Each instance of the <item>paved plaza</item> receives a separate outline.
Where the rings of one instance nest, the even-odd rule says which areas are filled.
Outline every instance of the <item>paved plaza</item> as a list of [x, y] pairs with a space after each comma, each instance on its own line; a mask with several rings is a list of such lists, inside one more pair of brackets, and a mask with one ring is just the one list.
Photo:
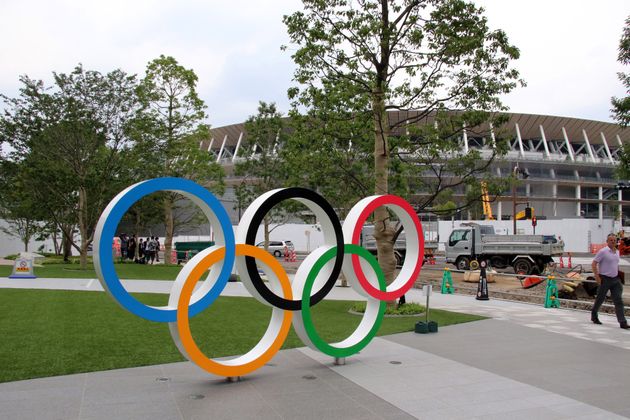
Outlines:
[[[542, 306], [494, 300], [490, 291], [490, 301], [478, 301], [469, 296], [433, 294], [430, 307], [484, 315], [491, 319], [441, 328], [437, 334], [404, 333], [374, 339], [360, 354], [347, 358], [345, 365], [336, 366], [331, 358], [306, 348], [281, 351], [268, 365], [234, 383], [212, 376], [187, 362], [38, 379], [0, 384], [0, 419], [206, 419], [295, 419], [407, 419], [609, 419], [630, 417], [630, 333], [619, 328], [613, 316], [601, 315], [602, 325], [591, 325], [588, 312], [560, 309], [546, 309]], [[59, 279], [13, 280], [0, 277], [0, 287], [50, 288], [101, 291], [97, 280]], [[126, 281], [129, 290], [162, 293], [170, 292], [170, 281]], [[351, 289], [336, 287], [329, 297], [335, 299], [359, 299]], [[246, 296], [247, 292], [240, 283], [229, 283], [224, 295]], [[409, 300], [425, 303], [418, 289], [406, 295]]]

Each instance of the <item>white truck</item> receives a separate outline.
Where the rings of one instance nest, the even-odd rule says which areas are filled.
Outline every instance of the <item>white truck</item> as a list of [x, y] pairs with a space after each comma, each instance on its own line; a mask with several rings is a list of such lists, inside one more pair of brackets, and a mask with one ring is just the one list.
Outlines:
[[454, 264], [459, 270], [467, 270], [478, 261], [485, 260], [494, 268], [504, 268], [511, 266], [517, 274], [532, 274], [536, 271], [542, 273], [548, 263], [552, 262], [554, 256], [561, 256], [564, 251], [564, 243], [553, 236], [541, 235], [495, 235], [492, 226], [481, 226], [476, 223], [463, 223], [461, 228], [453, 230], [445, 245], [446, 253], [446, 262]]
[[[377, 254], [377, 249], [376, 240], [373, 236], [374, 229], [373, 225], [365, 225], [362, 230], [360, 245], [375, 255]], [[424, 255], [425, 259], [434, 255], [438, 248], [437, 233], [433, 234], [433, 232], [429, 230], [423, 230], [425, 238], [424, 247]], [[394, 252], [396, 259], [397, 266], [402, 266], [406, 253], [406, 241], [405, 234], [403, 231], [397, 239], [394, 248]]]

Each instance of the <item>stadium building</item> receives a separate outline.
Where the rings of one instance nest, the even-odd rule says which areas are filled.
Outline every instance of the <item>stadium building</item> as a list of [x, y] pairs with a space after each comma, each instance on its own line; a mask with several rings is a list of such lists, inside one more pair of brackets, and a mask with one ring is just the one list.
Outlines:
[[[572, 118], [543, 115], [508, 113], [508, 122], [495, 130], [485, 127], [473, 131], [491, 133], [486, 137], [480, 137], [464, 132], [460, 140], [462, 152], [477, 148], [483, 156], [491, 156], [495, 132], [501, 131], [501, 136], [509, 139], [509, 150], [507, 154], [493, 163], [491, 170], [498, 176], [507, 176], [516, 172], [521, 179], [514, 192], [510, 190], [498, 197], [491, 197], [493, 215], [498, 220], [511, 220], [514, 201], [527, 203], [534, 208], [536, 217], [541, 220], [574, 218], [597, 219], [616, 219], [630, 224], [630, 191], [624, 191], [625, 183], [619, 183], [614, 174], [622, 144], [630, 142], [630, 129], [623, 129], [612, 123]], [[248, 139], [243, 123], [212, 129], [212, 140], [202, 143], [201, 147], [213, 153], [229, 174], [235, 162], [242, 157], [238, 152]], [[411, 115], [406, 112], [392, 112], [389, 119], [392, 124]], [[234, 200], [233, 188], [229, 187], [223, 200], [228, 202]], [[240, 180], [229, 175], [228, 186], [236, 185]], [[430, 118], [420, 123], [432, 123]], [[233, 213], [233, 219], [237, 222], [238, 216]], [[456, 195], [465, 193], [455, 190]], [[468, 218], [465, 213], [461, 218]]]

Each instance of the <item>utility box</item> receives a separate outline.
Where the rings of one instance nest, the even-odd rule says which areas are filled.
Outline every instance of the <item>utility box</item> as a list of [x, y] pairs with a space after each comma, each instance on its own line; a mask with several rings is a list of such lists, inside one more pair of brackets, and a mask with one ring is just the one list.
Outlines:
[[191, 258], [199, 252], [207, 248], [215, 245], [215, 241], [189, 241], [187, 242], [175, 242], [175, 247], [177, 258], [177, 264], [178, 264]]

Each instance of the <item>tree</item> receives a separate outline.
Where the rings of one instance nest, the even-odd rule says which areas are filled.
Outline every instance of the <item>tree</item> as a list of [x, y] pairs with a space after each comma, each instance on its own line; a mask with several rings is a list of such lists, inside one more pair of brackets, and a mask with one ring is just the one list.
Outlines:
[[[630, 125], [630, 73], [618, 72], [618, 78], [622, 83], [626, 90], [626, 96], [622, 98], [611, 98], [613, 118], [623, 127]], [[630, 16], [625, 20], [625, 25], [619, 42], [618, 55], [618, 61], [625, 66], [630, 65]], [[617, 167], [617, 174], [620, 179], [626, 179], [630, 178], [630, 146], [626, 143], [622, 148], [619, 154], [619, 163]]]
[[[494, 112], [504, 110], [500, 97], [522, 83], [516, 70], [510, 67], [510, 61], [519, 57], [519, 50], [511, 45], [503, 31], [490, 29], [481, 8], [462, 0], [362, 0], [303, 0], [303, 10], [284, 17], [291, 42], [297, 46], [292, 56], [297, 66], [293, 78], [299, 85], [288, 90], [295, 110], [304, 109], [320, 121], [315, 123], [325, 128], [339, 126], [350, 117], [366, 122], [362, 126], [355, 124], [356, 131], [342, 131], [345, 136], [350, 135], [353, 145], [365, 142], [370, 136], [373, 153], [373, 191], [377, 194], [390, 193], [392, 169], [402, 170], [409, 178], [396, 180], [400, 187], [412, 191], [419, 186], [429, 188], [425, 195], [428, 199], [418, 205], [425, 208], [446, 188], [474, 185], [476, 176], [486, 176], [491, 191], [487, 168], [493, 157], [505, 149], [498, 145], [490, 159], [482, 159], [477, 151], [462, 154], [460, 142], [464, 131], [472, 133], [485, 122], [487, 127], [499, 126]], [[374, 216], [379, 262], [385, 273], [388, 283], [392, 281], [395, 264], [393, 245], [398, 230], [388, 222], [390, 216], [385, 208], [378, 208]], [[410, 111], [398, 121], [389, 121], [389, 110]], [[439, 177], [434, 183], [423, 181], [422, 173], [427, 171]], [[436, 123], [417, 127], [416, 123], [428, 120]], [[326, 135], [336, 137], [331, 129]], [[349, 176], [350, 183], [359, 177]]]
[[[260, 195], [270, 190], [286, 186], [287, 173], [286, 168], [286, 160], [280, 157], [287, 137], [286, 129], [282, 116], [277, 110], [275, 103], [267, 103], [260, 101], [257, 114], [249, 117], [245, 124], [245, 130], [247, 134], [247, 146], [243, 147], [241, 154], [242, 158], [237, 163], [235, 167], [235, 174], [244, 178], [236, 190], [237, 198], [239, 207], [250, 203]], [[268, 251], [270, 229], [271, 224], [279, 225], [285, 223], [291, 209], [295, 209], [294, 202], [285, 202], [271, 210], [263, 220], [263, 227], [265, 247]]]
[[[95, 71], [86, 71], [80, 64], [70, 74], [54, 73], [54, 85], [48, 89], [41, 81], [33, 80], [25, 76], [20, 79], [23, 85], [18, 99], [1, 96], [7, 106], [3, 117], [0, 121], [0, 142], [7, 142], [14, 148], [8, 158], [22, 167], [27, 179], [26, 187], [35, 193], [36, 200], [32, 204], [46, 210], [48, 216], [63, 232], [65, 242], [79, 251], [82, 269], [87, 267], [87, 250], [92, 241], [95, 227], [102, 210], [114, 194], [121, 189], [121, 180], [117, 178], [125, 149], [129, 146], [128, 127], [137, 110], [137, 102], [134, 89], [136, 85], [135, 76], [130, 76], [120, 70], [115, 70], [105, 75]], [[80, 241], [76, 240], [74, 233], [75, 227], [79, 227]]]
[[30, 189], [26, 187], [24, 176], [20, 172], [21, 167], [13, 161], [3, 160], [0, 163], [0, 217], [7, 223], [7, 227], [0, 227], [0, 231], [10, 236], [16, 237], [20, 239], [24, 245], [24, 251], [29, 251], [28, 246], [31, 239], [42, 233], [44, 227], [41, 222], [45, 217], [40, 206], [36, 205], [36, 201], [33, 193]]
[[[630, 123], [630, 73], [619, 72], [618, 77], [626, 90], [626, 96], [621, 98], [614, 97], [611, 99], [612, 105], [613, 118], [623, 127], [627, 127]], [[618, 61], [625, 66], [630, 65], [630, 16], [625, 20], [625, 25], [619, 42], [618, 55]]]
[[[172, 176], [190, 179], [203, 183], [214, 192], [219, 194], [223, 192], [223, 172], [221, 166], [213, 160], [212, 156], [199, 148], [199, 143], [209, 137], [209, 127], [203, 123], [206, 117], [204, 103], [198, 96], [196, 91], [197, 77], [193, 71], [182, 66], [172, 57], [161, 56], [148, 63], [145, 76], [139, 85], [138, 94], [143, 107], [137, 122], [136, 131], [139, 151], [138, 156], [142, 156], [143, 179], [161, 176]], [[185, 201], [177, 193], [161, 193], [166, 231], [165, 244], [165, 262], [171, 263], [172, 240], [178, 225], [177, 214], [191, 214], [187, 209], [177, 210]]]

